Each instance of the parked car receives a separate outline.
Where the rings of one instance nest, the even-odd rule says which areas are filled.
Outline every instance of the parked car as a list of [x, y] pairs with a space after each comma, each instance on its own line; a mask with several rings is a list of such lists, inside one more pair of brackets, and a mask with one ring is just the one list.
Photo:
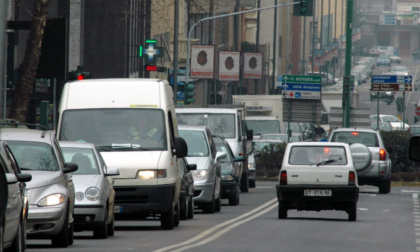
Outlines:
[[370, 62], [368, 61], [362, 60], [362, 61], [357, 62], [355, 67], [356, 67], [360, 66], [365, 67], [367, 74], [368, 77], [371, 77], [372, 75], [372, 66]]
[[362, 50], [362, 54], [365, 55], [369, 55], [369, 54], [371, 47], [363, 47]]
[[[389, 122], [391, 125], [393, 130], [402, 130], [403, 128], [403, 122], [397, 117], [393, 115], [379, 115], [379, 118], [380, 122]], [[370, 120], [376, 121], [377, 119], [377, 115], [373, 115], [369, 116]], [[410, 126], [406, 123], [404, 125], [404, 129], [407, 130], [409, 130]]]
[[376, 65], [379, 66], [383, 65], [390, 66], [391, 66], [391, 60], [389, 55], [387, 54], [380, 54], [377, 60], [377, 61]]
[[209, 129], [205, 126], [196, 126], [178, 125], [179, 135], [184, 138], [188, 146], [188, 153], [186, 158], [189, 163], [197, 164], [197, 170], [193, 171], [195, 188], [194, 195], [194, 203], [205, 212], [208, 213], [220, 212], [221, 208], [221, 172], [221, 164], [220, 160], [227, 157], [225, 153], [217, 151], [216, 145]]
[[391, 60], [391, 63], [396, 63], [400, 64], [402, 60], [399, 56], [393, 55], [390, 56]]
[[351, 70], [356, 70], [361, 69], [363, 71], [362, 78], [363, 83], [366, 83], [367, 81], [370, 77], [372, 73], [372, 71], [369, 66], [363, 65], [358, 65], [360, 66], [356, 66]]
[[408, 75], [409, 69], [408, 71], [407, 67], [403, 66], [392, 66], [390, 70], [389, 68], [389, 72], [390, 72], [397, 75]]
[[420, 48], [418, 49], [416, 49], [412, 51], [411, 55], [414, 57], [415, 57], [419, 58], [420, 56]]
[[189, 164], [185, 158], [179, 158], [180, 162], [180, 166], [182, 178], [181, 184], [180, 205], [180, 219], [182, 220], [193, 219], [194, 215], [194, 177], [192, 172], [196, 170], [197, 168], [196, 164]]
[[[392, 127], [390, 123], [388, 122], [379, 122], [379, 130], [385, 131], [389, 131], [388, 132], [392, 131]], [[372, 121], [371, 123], [370, 121], [370, 128], [374, 130], [378, 129], [377, 128], [377, 123], [376, 121]]]
[[[278, 208], [278, 219], [287, 219], [288, 211], [294, 209], [301, 211], [341, 210], [348, 212], [348, 221], [356, 221], [357, 215], [357, 204], [359, 193], [358, 181], [355, 168], [356, 164], [353, 161], [353, 156], [352, 147], [344, 143], [305, 143], [290, 143], [286, 148], [279, 176], [279, 182], [277, 186]], [[360, 145], [365, 151], [369, 152], [366, 146]]]
[[[242, 157], [235, 157], [228, 143], [225, 139], [221, 137], [213, 136], [216, 146], [218, 152], [222, 152], [226, 154], [226, 157], [220, 160], [221, 162], [222, 181], [221, 182], [221, 193], [222, 199], [229, 199], [229, 205], [234, 206], [238, 205], [240, 201], [240, 184], [242, 172], [241, 168], [238, 164], [238, 162], [243, 162], [244, 158]], [[249, 183], [251, 188], [255, 187], [255, 173], [253, 177], [252, 174], [249, 178]]]
[[6, 174], [8, 197], [9, 201], [8, 201], [4, 218], [0, 226], [0, 237], [2, 237], [1, 246], [4, 249], [11, 252], [20, 252], [25, 250], [26, 246], [26, 231], [28, 207], [28, 203], [25, 197], [26, 193], [26, 186], [25, 182], [29, 182], [33, 177], [29, 174], [25, 174], [21, 172], [13, 155], [6, 142], [0, 140], [0, 164], [2, 171]]
[[375, 46], [373, 47], [369, 50], [369, 55], [372, 56], [378, 56], [382, 53], [384, 52], [383, 47], [382, 50], [379, 50], [379, 46]]
[[65, 161], [74, 163], [78, 165], [78, 170], [72, 173], [76, 196], [74, 215], [75, 223], [74, 227], [76, 232], [88, 230], [92, 230], [95, 238], [105, 239], [109, 236], [113, 236], [115, 224], [114, 217], [114, 213], [115, 193], [111, 176], [118, 176], [120, 171], [116, 168], [108, 168], [101, 155], [96, 149], [94, 144], [87, 143], [60, 141], [59, 143], [63, 153]]
[[[280, 140], [284, 142], [287, 142], [287, 134], [262, 134], [261, 137], [261, 139], [273, 139]], [[303, 140], [301, 135], [300, 134], [292, 133], [292, 135], [290, 138], [290, 142], [302, 142]]]
[[351, 144], [360, 143], [368, 147], [368, 151], [359, 148], [352, 150], [352, 154], [364, 155], [364, 159], [372, 159], [368, 166], [364, 167], [356, 168], [358, 180], [360, 185], [371, 185], [379, 187], [379, 193], [384, 194], [388, 194], [391, 190], [391, 182], [390, 178], [391, 174], [392, 164], [382, 139], [380, 132], [372, 129], [361, 129], [341, 128], [333, 131], [328, 140], [330, 142], [339, 142]]
[[367, 78], [366, 71], [364, 69], [358, 68], [352, 68], [351, 70], [351, 74], [354, 75], [356, 75], [353, 73], [357, 73], [360, 74], [360, 82], [359, 82], [360, 84], [365, 83], [367, 82]]
[[411, 133], [409, 134], [416, 135], [420, 134], [420, 124], [415, 124], [411, 125], [408, 131], [409, 132]]
[[21, 170], [24, 172], [32, 175], [32, 180], [27, 183], [27, 187], [26, 196], [29, 202], [29, 212], [27, 220], [27, 232], [28, 238], [44, 238], [52, 240], [52, 245], [56, 247], [66, 247], [73, 244], [74, 218], [74, 207], [75, 195], [73, 182], [69, 173], [77, 171], [78, 167], [73, 163], [65, 163], [64, 158], [58, 143], [55, 139], [53, 131], [15, 128], [8, 128], [0, 130], [0, 139], [7, 142]]

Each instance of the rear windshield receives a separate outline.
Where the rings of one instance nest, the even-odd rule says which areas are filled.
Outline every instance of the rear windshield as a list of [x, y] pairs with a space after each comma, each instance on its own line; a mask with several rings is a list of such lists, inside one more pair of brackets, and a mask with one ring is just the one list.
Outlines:
[[364, 132], [360, 132], [354, 131], [356, 132], [335, 132], [331, 138], [331, 142], [340, 142], [352, 144], [355, 143], [361, 143], [369, 147], [379, 147], [379, 142], [376, 133]]
[[347, 165], [347, 160], [344, 147], [316, 146], [296, 146], [291, 148], [291, 151], [289, 157], [289, 164], [294, 165], [314, 165], [318, 164], [323, 161], [332, 160], [324, 165]]

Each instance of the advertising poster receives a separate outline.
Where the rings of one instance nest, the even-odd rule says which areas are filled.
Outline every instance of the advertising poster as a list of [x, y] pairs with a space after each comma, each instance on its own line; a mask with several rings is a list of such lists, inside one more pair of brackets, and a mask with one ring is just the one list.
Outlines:
[[338, 49], [339, 43], [330, 43], [330, 44], [332, 48], [332, 57], [338, 57]]
[[214, 45], [191, 45], [191, 79], [214, 79]]
[[244, 79], [262, 79], [262, 78], [263, 61], [262, 63], [263, 58], [262, 53], [252, 53], [246, 52], [248, 53], [244, 53]]
[[220, 51], [219, 54], [219, 80], [222, 81], [239, 81], [240, 69], [240, 52]]
[[322, 46], [322, 48], [324, 51], [324, 55], [325, 61], [331, 61], [332, 59], [332, 54], [331, 49], [332, 51], [332, 46]]
[[325, 65], [324, 55], [325, 51], [325, 50], [316, 49], [314, 52], [315, 54], [315, 64], [316, 66], [320, 66]]

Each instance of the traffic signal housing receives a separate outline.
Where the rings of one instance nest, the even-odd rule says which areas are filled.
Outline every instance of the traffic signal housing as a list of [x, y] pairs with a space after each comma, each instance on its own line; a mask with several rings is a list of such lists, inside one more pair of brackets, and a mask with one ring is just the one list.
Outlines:
[[314, 0], [294, 0], [294, 3], [297, 3], [293, 5], [293, 15], [296, 16], [312, 16], [313, 14], [313, 5]]
[[307, 1], [305, 0], [301, 0], [300, 3], [300, 13], [303, 15], [305, 15], [307, 11]]
[[195, 88], [194, 84], [185, 84], [184, 91], [184, 104], [186, 105], [191, 104], [195, 102], [195, 98], [194, 100], [195, 91], [194, 93]]
[[69, 80], [81, 80], [90, 79], [91, 77], [91, 73], [89, 72], [83, 72], [82, 67], [83, 66], [78, 66], [77, 70], [69, 72]]

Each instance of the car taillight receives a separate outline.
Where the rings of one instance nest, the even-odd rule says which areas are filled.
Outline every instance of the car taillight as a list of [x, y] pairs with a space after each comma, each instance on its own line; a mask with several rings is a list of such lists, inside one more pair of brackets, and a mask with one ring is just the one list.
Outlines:
[[287, 185], [287, 171], [283, 170], [282, 172], [281, 170], [280, 177], [280, 185]]
[[356, 175], [354, 171], [349, 171], [349, 178], [348, 185], [356, 185]]
[[386, 151], [384, 149], [380, 149], [379, 153], [380, 159], [380, 161], [385, 161], [386, 159]]

